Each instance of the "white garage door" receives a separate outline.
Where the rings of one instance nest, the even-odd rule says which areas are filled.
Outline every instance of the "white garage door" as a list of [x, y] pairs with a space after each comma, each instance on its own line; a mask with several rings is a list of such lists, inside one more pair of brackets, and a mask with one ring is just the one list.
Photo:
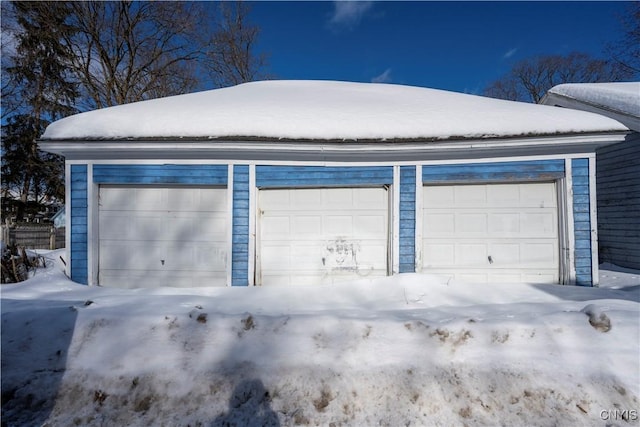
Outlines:
[[259, 234], [257, 258], [257, 285], [305, 285], [331, 283], [344, 280], [387, 275], [388, 255], [388, 191], [383, 188], [325, 188], [321, 189], [268, 189], [259, 191]]
[[423, 191], [423, 271], [444, 275], [462, 280], [484, 283], [500, 282], [559, 283], [559, 254], [557, 197], [554, 183], [520, 183], [514, 184], [461, 185], [424, 186]]
[[227, 190], [222, 188], [102, 186], [100, 190], [99, 225], [99, 283], [104, 286], [129, 287], [149, 287], [170, 286], [181, 287], [204, 286], [222, 286], [226, 284], [227, 246]]

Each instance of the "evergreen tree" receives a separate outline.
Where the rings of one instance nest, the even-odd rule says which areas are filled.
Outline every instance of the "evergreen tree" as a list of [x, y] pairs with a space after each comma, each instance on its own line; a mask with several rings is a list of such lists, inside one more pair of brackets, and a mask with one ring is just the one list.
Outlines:
[[73, 105], [77, 92], [74, 84], [69, 81], [65, 65], [73, 53], [60, 42], [64, 33], [73, 30], [64, 24], [70, 11], [65, 2], [13, 2], [11, 11], [17, 31], [13, 36], [15, 43], [9, 64], [3, 70], [7, 79], [7, 86], [3, 85], [3, 102], [16, 106], [11, 116], [2, 122], [2, 186], [3, 194], [17, 196], [22, 207], [17, 214], [19, 221], [24, 215], [24, 207], [29, 199], [40, 203], [46, 197], [60, 200], [64, 198], [63, 160], [57, 156], [40, 152], [35, 141], [50, 122], [75, 112]]

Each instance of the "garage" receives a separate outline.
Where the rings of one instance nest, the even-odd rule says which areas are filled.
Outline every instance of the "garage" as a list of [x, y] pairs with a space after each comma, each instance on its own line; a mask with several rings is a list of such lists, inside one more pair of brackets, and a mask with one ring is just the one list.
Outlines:
[[389, 262], [389, 198], [387, 187], [363, 188], [344, 188], [262, 189], [258, 191], [258, 236], [256, 258], [256, 284], [265, 286], [272, 285], [312, 285], [333, 283], [346, 280], [387, 275]]
[[99, 190], [99, 284], [103, 286], [126, 287], [149, 287], [172, 286], [176, 287], [225, 286], [227, 281], [228, 226], [227, 193], [225, 188], [211, 187], [172, 186], [168, 187], [150, 186], [102, 185]]
[[423, 187], [423, 252], [422, 271], [445, 275], [455, 279], [483, 283], [507, 282], [520, 283], [559, 283], [559, 249], [558, 208], [556, 186], [555, 182], [529, 182], [523, 183], [460, 185], [428, 185]]
[[[596, 198], [596, 149], [630, 140], [629, 128], [612, 119], [574, 110], [500, 100], [419, 87], [324, 81], [264, 81], [86, 112], [51, 123], [38, 141], [41, 150], [65, 157], [66, 230], [65, 273], [75, 282], [88, 285], [133, 286], [181, 286], [224, 285], [242, 287], [333, 283], [401, 273], [433, 273], [481, 283], [514, 282], [598, 286], [598, 216]], [[203, 207], [167, 200], [194, 197], [204, 197]], [[176, 104], [184, 114], [175, 120]], [[275, 113], [273, 100], [281, 100]]]

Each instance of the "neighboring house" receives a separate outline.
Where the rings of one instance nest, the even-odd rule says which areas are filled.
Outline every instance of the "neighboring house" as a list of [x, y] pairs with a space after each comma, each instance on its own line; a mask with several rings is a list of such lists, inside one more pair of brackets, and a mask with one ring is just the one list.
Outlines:
[[68, 254], [67, 271], [75, 282], [108, 286], [140, 286], [307, 285], [409, 272], [426, 272], [485, 283], [512, 282], [595, 285], [598, 275], [595, 198], [595, 150], [599, 147], [625, 141], [630, 131], [617, 121], [591, 113], [408, 86], [321, 81], [266, 81], [108, 108], [75, 115], [51, 124], [40, 141], [41, 149], [66, 156]]
[[596, 177], [599, 251], [600, 261], [640, 270], [640, 82], [608, 83], [564, 84], [556, 86], [549, 90], [541, 103], [597, 113], [617, 120], [635, 132], [624, 142], [599, 148], [596, 152]]
[[63, 228], [66, 226], [65, 207], [61, 207], [50, 219], [56, 229]]

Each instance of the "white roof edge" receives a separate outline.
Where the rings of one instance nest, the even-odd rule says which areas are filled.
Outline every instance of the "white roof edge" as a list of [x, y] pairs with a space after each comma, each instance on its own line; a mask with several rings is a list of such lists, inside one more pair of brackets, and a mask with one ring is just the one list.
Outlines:
[[605, 133], [574, 135], [556, 135], [528, 137], [439, 141], [424, 143], [419, 142], [385, 143], [332, 142], [314, 141], [301, 143], [294, 141], [191, 141], [185, 140], [175, 141], [39, 141], [42, 150], [65, 156], [72, 159], [91, 158], [101, 159], [134, 158], [162, 158], [233, 159], [240, 156], [244, 159], [261, 160], [284, 155], [292, 157], [319, 158], [330, 156], [354, 162], [358, 162], [365, 157], [370, 159], [405, 158], [418, 160], [428, 160], [432, 158], [472, 158], [489, 153], [508, 153], [522, 152], [542, 154], [551, 154], [590, 150], [600, 146], [623, 142], [630, 131], [606, 132]]
[[549, 89], [541, 101], [543, 105], [557, 106], [599, 114], [616, 120], [635, 131], [640, 131], [640, 82], [615, 82], [611, 83], [569, 83], [557, 85]]

